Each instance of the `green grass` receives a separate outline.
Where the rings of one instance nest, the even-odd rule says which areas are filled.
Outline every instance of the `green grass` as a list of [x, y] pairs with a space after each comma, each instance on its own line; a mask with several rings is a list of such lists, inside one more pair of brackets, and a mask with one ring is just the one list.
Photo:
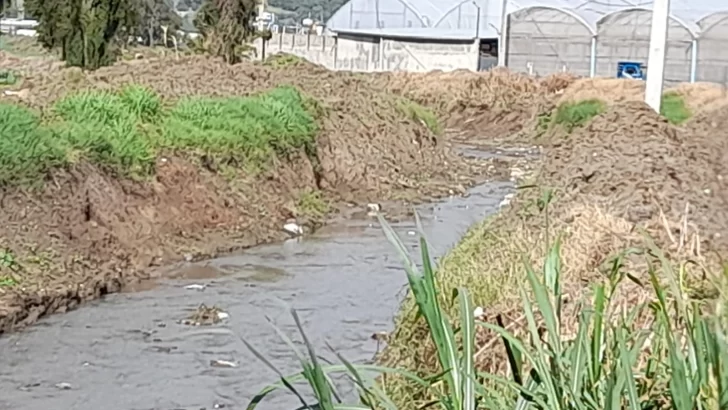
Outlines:
[[0, 186], [41, 183], [50, 170], [87, 160], [117, 175], [133, 178], [143, 178], [153, 174], [156, 155], [161, 151], [172, 150], [176, 152], [212, 155], [224, 164], [257, 171], [270, 166], [276, 157], [284, 157], [300, 149], [315, 155], [316, 120], [307, 108], [310, 104], [293, 87], [279, 87], [263, 93], [246, 97], [218, 98], [189, 97], [166, 109], [159, 95], [143, 87], [132, 85], [117, 92], [91, 91], [70, 95], [56, 102], [45, 118], [41, 118], [29, 109], [13, 104], [0, 103]]
[[253, 97], [242, 97], [221, 99], [196, 97], [180, 100], [163, 121], [161, 137], [163, 145], [170, 148], [199, 150], [225, 157], [225, 162], [239, 164], [251, 163], [257, 167], [262, 167], [274, 157], [288, 155], [301, 148], [310, 153], [314, 148], [317, 125], [312, 115], [306, 108], [304, 99], [294, 87], [280, 87], [263, 94]]
[[661, 105], [661, 115], [667, 119], [671, 123], [677, 125], [681, 124], [688, 120], [692, 115], [682, 96], [674, 92], [668, 92], [663, 95]]
[[606, 105], [602, 100], [591, 99], [577, 102], [569, 102], [563, 103], [557, 108], [552, 120], [552, 125], [561, 125], [569, 132], [588, 123], [592, 118], [604, 112]]
[[[561, 325], [564, 321], [561, 246], [558, 239], [549, 246], [543, 266], [536, 267], [525, 261], [521, 267], [526, 279], [519, 291], [526, 333], [518, 335], [507, 329], [504, 318], [499, 316], [494, 324], [475, 321], [468, 289], [460, 288], [454, 293], [442, 288], [423, 236], [420, 240], [422, 268], [418, 267], [392, 228], [380, 217], [385, 235], [400, 253], [407, 274], [412, 298], [435, 346], [440, 371], [421, 377], [402, 369], [352, 364], [338, 354], [340, 365], [324, 365], [305, 334], [295, 311], [290, 310], [309, 354], [303, 355], [283, 332], [273, 326], [297, 356], [304, 371], [290, 376], [284, 375], [247, 342], [246, 346], [279, 375], [279, 381], [263, 389], [251, 402], [247, 409], [253, 409], [271, 392], [285, 388], [299, 398], [303, 409], [399, 409], [404, 397], [396, 401], [365, 376], [367, 371], [400, 375], [427, 393], [432, 399], [418, 408], [453, 410], [493, 409], [575, 410], [636, 409], [715, 410], [728, 408], [728, 344], [724, 316], [726, 293], [719, 298], [712, 315], [700, 304], [691, 300], [683, 289], [684, 265], [674, 265], [648, 236], [642, 249], [631, 249], [614, 256], [603, 280], [592, 284], [591, 291], [574, 300], [578, 316], [575, 334], [565, 335]], [[475, 334], [478, 327], [494, 332], [505, 348], [508, 375], [478, 372], [475, 367]], [[653, 291], [653, 299], [643, 304], [629, 306], [615, 303], [615, 294], [627, 279]], [[358, 403], [343, 403], [329, 377], [330, 373], [344, 373], [359, 391]], [[644, 256], [649, 272], [649, 283], [642, 284], [625, 272], [622, 260], [640, 255]], [[440, 301], [449, 295], [458, 301], [458, 321], [452, 322]], [[315, 403], [309, 403], [292, 384], [305, 380], [314, 393]], [[728, 272], [722, 272], [720, 280], [728, 279]]]
[[443, 131], [443, 128], [434, 112], [427, 108], [417, 103], [405, 98], [400, 98], [397, 103], [398, 110], [405, 116], [413, 121], [420, 122], [424, 125], [435, 135], [441, 135]]

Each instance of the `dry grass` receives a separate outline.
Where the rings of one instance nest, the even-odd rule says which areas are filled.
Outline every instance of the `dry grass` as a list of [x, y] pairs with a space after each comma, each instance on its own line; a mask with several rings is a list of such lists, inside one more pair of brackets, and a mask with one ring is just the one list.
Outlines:
[[[590, 296], [591, 284], [604, 282], [614, 256], [625, 250], [644, 245], [644, 236], [635, 225], [596, 206], [583, 202], [556, 202], [548, 215], [533, 210], [538, 197], [535, 193], [522, 192], [504, 212], [472, 228], [459, 244], [441, 261], [438, 277], [441, 284], [446, 284], [442, 302], [451, 317], [457, 317], [457, 308], [448, 301], [450, 293], [448, 289], [466, 286], [471, 292], [475, 304], [485, 308], [485, 321], [493, 324], [500, 315], [508, 331], [526, 337], [527, 326], [519, 293], [525, 282], [524, 257], [535, 266], [542, 266], [546, 257], [547, 247], [559, 234], [562, 239], [562, 286], [564, 290], [564, 319], [561, 323], [562, 333], [566, 338], [576, 336], [581, 300]], [[435, 348], [421, 319], [416, 320], [414, 302], [408, 297], [397, 319], [397, 326], [380, 358], [381, 364], [415, 370], [421, 375], [437, 373]], [[660, 222], [646, 226], [647, 232], [657, 237], [670, 237], [674, 242], [664, 244], [673, 261], [701, 260], [697, 230], [686, 219], [669, 224], [663, 214]], [[480, 371], [506, 376], [509, 370], [506, 352], [499, 336], [480, 327], [477, 334], [477, 348], [476, 368]], [[422, 395], [418, 388], [394, 376], [389, 376], [382, 381], [386, 391], [402, 409], [414, 409], [431, 399]], [[628, 282], [622, 285], [612, 304], [615, 316], [625, 309], [643, 304], [654, 297], [653, 289]], [[624, 268], [645, 284], [649, 283], [644, 256], [631, 255], [623, 259]], [[688, 269], [690, 278], [700, 278], [704, 270], [699, 267]], [[687, 282], [699, 290], [706, 288], [702, 282]], [[677, 226], [679, 235], [673, 235]]]

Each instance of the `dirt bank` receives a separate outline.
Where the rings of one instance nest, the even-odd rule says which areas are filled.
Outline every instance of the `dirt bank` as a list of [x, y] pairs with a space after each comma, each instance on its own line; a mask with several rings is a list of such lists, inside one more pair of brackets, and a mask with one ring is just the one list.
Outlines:
[[253, 64], [230, 67], [216, 60], [196, 57], [177, 60], [132, 61], [86, 74], [74, 69], [48, 69], [53, 62], [24, 65], [4, 59], [3, 66], [13, 68], [23, 76], [15, 88], [17, 94], [0, 98], [0, 103], [18, 104], [34, 108], [50, 119], [57, 101], [83, 90], [117, 90], [128, 84], [139, 84], [159, 94], [167, 107], [190, 96], [230, 97], [249, 96], [283, 84], [295, 86], [307, 99], [308, 109], [318, 120], [314, 156], [302, 150], [278, 158], [261, 172], [251, 173], [245, 167], [215, 162], [223, 157], [208, 156], [203, 150], [161, 147], [154, 152], [153, 174], [142, 178], [121, 177], [118, 173], [89, 157], [75, 146], [64, 154], [64, 166], [52, 168], [32, 187], [9, 185], [3, 187], [0, 241], [3, 247], [2, 284], [0, 288], [0, 333], [30, 324], [45, 314], [61, 312], [153, 274], [153, 267], [175, 260], [199, 258], [285, 237], [280, 228], [286, 219], [294, 217], [304, 221], [321, 218], [322, 205], [349, 202], [362, 204], [389, 199], [413, 200], [460, 191], [483, 169], [450, 153], [447, 143], [439, 139], [425, 117], [426, 109], [372, 86], [365, 77], [304, 66], [277, 68]]
[[549, 111], [553, 106], [556, 96], [576, 79], [567, 73], [539, 79], [506, 70], [497, 69], [492, 71], [477, 73], [468, 71], [434, 72], [424, 74], [400, 73], [378, 75], [371, 80], [379, 87], [408, 97], [426, 106], [433, 108], [445, 121], [447, 127], [454, 129], [461, 133], [461, 137], [471, 142], [486, 142], [490, 143], [505, 142], [533, 120], [542, 112]]
[[[727, 128], [706, 124], [705, 117], [698, 111], [692, 121], [681, 127], [674, 126], [640, 102], [609, 95], [600, 95], [600, 99], [621, 102], [606, 105], [603, 112], [570, 132], [566, 128], [555, 127], [545, 135], [539, 130], [530, 130], [531, 139], [538, 134], [545, 149], [543, 160], [532, 180], [540, 189], [522, 190], [499, 215], [473, 228], [457, 247], [442, 261], [439, 275], [445, 296], [453, 286], [466, 286], [472, 293], [476, 305], [485, 307], [487, 321], [493, 321], [501, 314], [510, 330], [522, 334], [524, 325], [519, 290], [524, 282], [522, 256], [527, 255], [537, 268], [543, 265], [546, 246], [560, 234], [562, 238], [562, 287], [570, 298], [565, 308], [564, 334], [575, 330], [579, 296], [588, 295], [592, 282], [603, 281], [611, 257], [627, 249], [645, 247], [642, 230], [648, 233], [669, 259], [685, 268], [685, 285], [695, 297], [710, 297], [713, 288], [703, 280], [718, 271], [720, 261], [715, 255], [728, 251], [725, 177], [727, 163], [723, 157]], [[397, 327], [380, 359], [387, 366], [405, 367], [429, 375], [438, 373], [435, 351], [423, 320], [416, 319], [413, 301], [407, 300], [397, 320]], [[477, 350], [478, 368], [507, 376], [507, 358], [497, 335], [479, 329]], [[419, 394], [420, 389], [392, 377], [385, 385], [388, 394], [403, 408], [415, 408], [428, 399]], [[615, 298], [615, 307], [632, 306], [651, 297], [649, 290], [630, 283]], [[624, 259], [624, 269], [645, 282], [648, 270], [643, 255]], [[543, 211], [538, 206], [550, 191], [554, 197]], [[564, 96], [583, 94], [583, 90], [567, 90]]]

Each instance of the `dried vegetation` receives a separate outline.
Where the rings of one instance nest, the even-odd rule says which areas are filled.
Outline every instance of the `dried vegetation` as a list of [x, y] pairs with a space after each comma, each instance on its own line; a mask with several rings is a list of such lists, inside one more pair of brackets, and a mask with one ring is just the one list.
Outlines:
[[[620, 261], [635, 280], [649, 283], [645, 254], [645, 234], [649, 235], [680, 270], [680, 282], [687, 294], [699, 300], [715, 298], [715, 272], [722, 272], [720, 255], [727, 251], [728, 214], [726, 210], [726, 129], [720, 121], [726, 99], [718, 88], [701, 85], [684, 85], [668, 91], [668, 95], [679, 95], [695, 115], [678, 127], [639, 101], [640, 84], [608, 79], [590, 79], [564, 84], [554, 110], [542, 111], [547, 105], [532, 96], [548, 95], [548, 91], [535, 89], [526, 94], [533, 104], [530, 108], [525, 104], [516, 109], [529, 125], [509, 138], [517, 142], [533, 142], [535, 137], [545, 151], [539, 170], [523, 184], [539, 187], [521, 190], [509, 205], [498, 214], [472, 229], [455, 249], [440, 262], [439, 279], [448, 289], [462, 285], [470, 290], [477, 305], [485, 307], [485, 320], [494, 323], [499, 316], [510, 330], [523, 335], [526, 328], [519, 292], [524, 282], [523, 255], [538, 267], [544, 263], [549, 243], [560, 236], [562, 241], [561, 285], [566, 295], [561, 334], [575, 334], [580, 303], [596, 283], [602, 283], [620, 253], [627, 252]], [[424, 321], [416, 319], [414, 302], [408, 298], [399, 315], [395, 332], [389, 338], [390, 346], [380, 355], [380, 362], [388, 366], [408, 368], [422, 374], [438, 374], [436, 353]], [[509, 363], [499, 337], [482, 329], [477, 336], [477, 368], [506, 376]], [[389, 375], [383, 382], [386, 392], [403, 408], [415, 408], [431, 398], [422, 395], [422, 389]], [[599, 101], [605, 105], [571, 127], [557, 126], [558, 109], [585, 101]], [[623, 286], [613, 303], [616, 312], [649, 300], [655, 296], [651, 288], [631, 282]], [[443, 297], [443, 302], [454, 316], [457, 307]], [[522, 81], [512, 88], [523, 88]], [[645, 324], [637, 320], [635, 326]]]

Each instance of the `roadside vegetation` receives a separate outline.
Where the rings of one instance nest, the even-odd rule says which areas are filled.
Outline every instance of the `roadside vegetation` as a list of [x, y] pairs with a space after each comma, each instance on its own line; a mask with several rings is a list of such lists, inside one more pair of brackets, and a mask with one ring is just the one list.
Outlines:
[[314, 152], [317, 125], [314, 116], [307, 110], [304, 99], [297, 89], [285, 86], [247, 97], [217, 98], [189, 97], [167, 107], [155, 92], [139, 86], [129, 86], [118, 92], [90, 91], [70, 95], [57, 101], [43, 118], [27, 108], [14, 104], [0, 103], [0, 185], [22, 185], [42, 182], [49, 171], [55, 168], [70, 166], [85, 160], [120, 176], [135, 178], [143, 178], [153, 173], [157, 155], [162, 151], [193, 152], [213, 158], [219, 164], [253, 171], [265, 169], [275, 157], [284, 157], [298, 150]]
[[[280, 380], [260, 392], [247, 408], [252, 409], [270, 393], [280, 389], [287, 389], [300, 400], [303, 408], [399, 409], [408, 399], [388, 396], [386, 379], [390, 376], [406, 379], [426, 401], [409, 403], [408, 408], [476, 409], [582, 409], [586, 410], [668, 408], [683, 410], [728, 408], [728, 342], [725, 331], [725, 285], [718, 297], [708, 306], [692, 297], [684, 287], [684, 266], [676, 265], [645, 235], [645, 248], [628, 250], [616, 256], [603, 280], [591, 284], [590, 292], [569, 301], [563, 284], [564, 268], [559, 238], [550, 243], [543, 266], [534, 266], [528, 261], [523, 262], [518, 276], [526, 280], [518, 290], [521, 316], [525, 325], [522, 333], [515, 331], [506, 317], [498, 315], [493, 322], [485, 322], [477, 315], [470, 289], [463, 287], [445, 290], [431, 259], [425, 238], [420, 239], [422, 266], [420, 270], [392, 228], [380, 218], [385, 234], [402, 256], [416, 313], [426, 323], [427, 337], [434, 346], [438, 370], [426, 375], [412, 373], [404, 368], [354, 365], [339, 355], [339, 365], [323, 364], [306, 336], [295, 311], [291, 310], [308, 353], [300, 353], [291, 339], [279, 331], [285, 342], [295, 351], [303, 371], [286, 377], [246, 341], [247, 346], [280, 376]], [[630, 253], [646, 258], [649, 281], [638, 285], [651, 291], [652, 297], [644, 303], [625, 305], [619, 296], [624, 285], [639, 283], [624, 267], [622, 261]], [[501, 344], [506, 354], [501, 359], [507, 371], [502, 373], [479, 371], [477, 363], [483, 347], [482, 330]], [[329, 376], [341, 372], [357, 387], [360, 402], [344, 404]], [[306, 401], [311, 393], [298, 391], [293, 384], [306, 381], [313, 392], [314, 401]], [[574, 311], [565, 307], [565, 303], [577, 304], [578, 309]], [[726, 274], [722, 272], [715, 277], [723, 284]], [[381, 375], [379, 383], [373, 376]]]

